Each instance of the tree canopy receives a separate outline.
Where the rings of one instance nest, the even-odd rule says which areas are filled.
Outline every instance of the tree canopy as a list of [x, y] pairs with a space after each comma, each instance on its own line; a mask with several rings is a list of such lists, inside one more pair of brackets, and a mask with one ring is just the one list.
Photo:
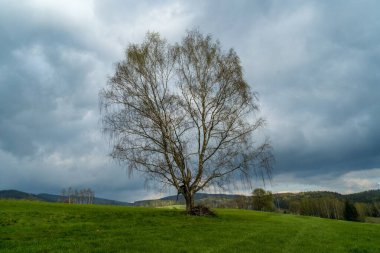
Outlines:
[[271, 211], [274, 209], [273, 198], [272, 192], [268, 191], [263, 190], [265, 189], [260, 188], [256, 188], [252, 193], [253, 207], [254, 210], [265, 211]]
[[273, 158], [269, 141], [265, 140], [259, 144], [253, 137], [254, 132], [264, 126], [264, 119], [254, 116], [258, 110], [257, 97], [245, 80], [239, 58], [234, 50], [222, 51], [219, 41], [214, 41], [210, 35], [204, 35], [197, 31], [189, 31], [180, 43], [171, 45], [157, 33], [148, 33], [142, 44], [132, 44], [127, 47], [124, 60], [117, 63], [115, 73], [109, 80], [108, 84], [100, 93], [100, 98], [103, 117], [103, 129], [111, 138], [113, 146], [111, 156], [121, 162], [125, 162], [131, 172], [135, 170], [143, 173], [148, 180], [152, 179], [175, 188], [184, 195], [188, 212], [194, 205], [193, 194], [212, 186], [225, 187], [237, 182], [249, 183], [252, 177], [270, 178]]

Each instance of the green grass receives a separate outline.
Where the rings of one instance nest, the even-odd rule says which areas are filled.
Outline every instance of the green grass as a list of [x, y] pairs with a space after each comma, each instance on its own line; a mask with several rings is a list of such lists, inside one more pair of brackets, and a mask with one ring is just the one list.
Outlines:
[[380, 224], [380, 218], [378, 217], [374, 218], [376, 217], [366, 217], [365, 220], [365, 222], [372, 223], [376, 223]]
[[185, 205], [170, 205], [166, 206], [156, 207], [159, 208], [172, 209], [185, 210]]
[[144, 252], [275, 252], [340, 252], [359, 253], [380, 252], [380, 224], [359, 223], [280, 214], [228, 209], [216, 209], [218, 217], [193, 217], [185, 215], [183, 211], [175, 209], [161, 209], [113, 206], [52, 204], [48, 203], [28, 201], [4, 201], [0, 202], [0, 252]]

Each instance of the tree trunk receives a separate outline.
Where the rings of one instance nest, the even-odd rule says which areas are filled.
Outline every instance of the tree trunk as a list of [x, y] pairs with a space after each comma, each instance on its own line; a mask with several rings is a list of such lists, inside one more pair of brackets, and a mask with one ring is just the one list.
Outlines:
[[186, 212], [189, 213], [190, 213], [191, 210], [194, 206], [194, 200], [193, 196], [194, 197], [192, 193], [188, 192], [186, 192], [185, 194], [184, 192], [184, 197], [186, 201]]

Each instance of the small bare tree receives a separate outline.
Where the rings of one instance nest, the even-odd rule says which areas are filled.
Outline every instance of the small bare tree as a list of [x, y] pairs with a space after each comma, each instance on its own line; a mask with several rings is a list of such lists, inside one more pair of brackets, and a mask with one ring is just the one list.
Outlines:
[[67, 191], [68, 198], [68, 202], [69, 204], [73, 203], [73, 188], [71, 187], [69, 187]]
[[66, 199], [66, 190], [64, 187], [61, 191], [61, 202], [63, 202], [64, 203]]
[[237, 182], [249, 183], [253, 176], [260, 176], [263, 180], [270, 176], [273, 158], [270, 145], [267, 141], [259, 145], [255, 144], [253, 133], [264, 125], [264, 120], [254, 115], [258, 108], [255, 94], [243, 78], [242, 69], [239, 58], [234, 50], [222, 51], [218, 42], [213, 41], [210, 35], [205, 36], [196, 31], [189, 31], [180, 44], [170, 45], [156, 33], [148, 33], [144, 42], [140, 45], [132, 44], [126, 49], [125, 59], [117, 64], [114, 76], [110, 78], [107, 87], [100, 92], [100, 99], [103, 118], [103, 130], [110, 135], [113, 145], [111, 156], [116, 159], [127, 164], [130, 172], [136, 170], [144, 173], [148, 180], [157, 180], [166, 185], [174, 186], [185, 198], [188, 213], [194, 205], [194, 194], [211, 186], [225, 187]]

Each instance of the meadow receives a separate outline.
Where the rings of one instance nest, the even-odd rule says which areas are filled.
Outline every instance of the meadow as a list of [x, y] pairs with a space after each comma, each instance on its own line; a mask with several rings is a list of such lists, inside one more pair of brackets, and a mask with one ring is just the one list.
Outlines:
[[230, 209], [215, 209], [218, 217], [197, 217], [187, 216], [181, 209], [129, 207], [117, 206], [59, 204], [31, 201], [0, 200], [0, 252], [138, 252], [293, 252], [340, 252], [359, 253], [380, 252], [380, 224], [373, 224], [332, 220], [313, 217]]

